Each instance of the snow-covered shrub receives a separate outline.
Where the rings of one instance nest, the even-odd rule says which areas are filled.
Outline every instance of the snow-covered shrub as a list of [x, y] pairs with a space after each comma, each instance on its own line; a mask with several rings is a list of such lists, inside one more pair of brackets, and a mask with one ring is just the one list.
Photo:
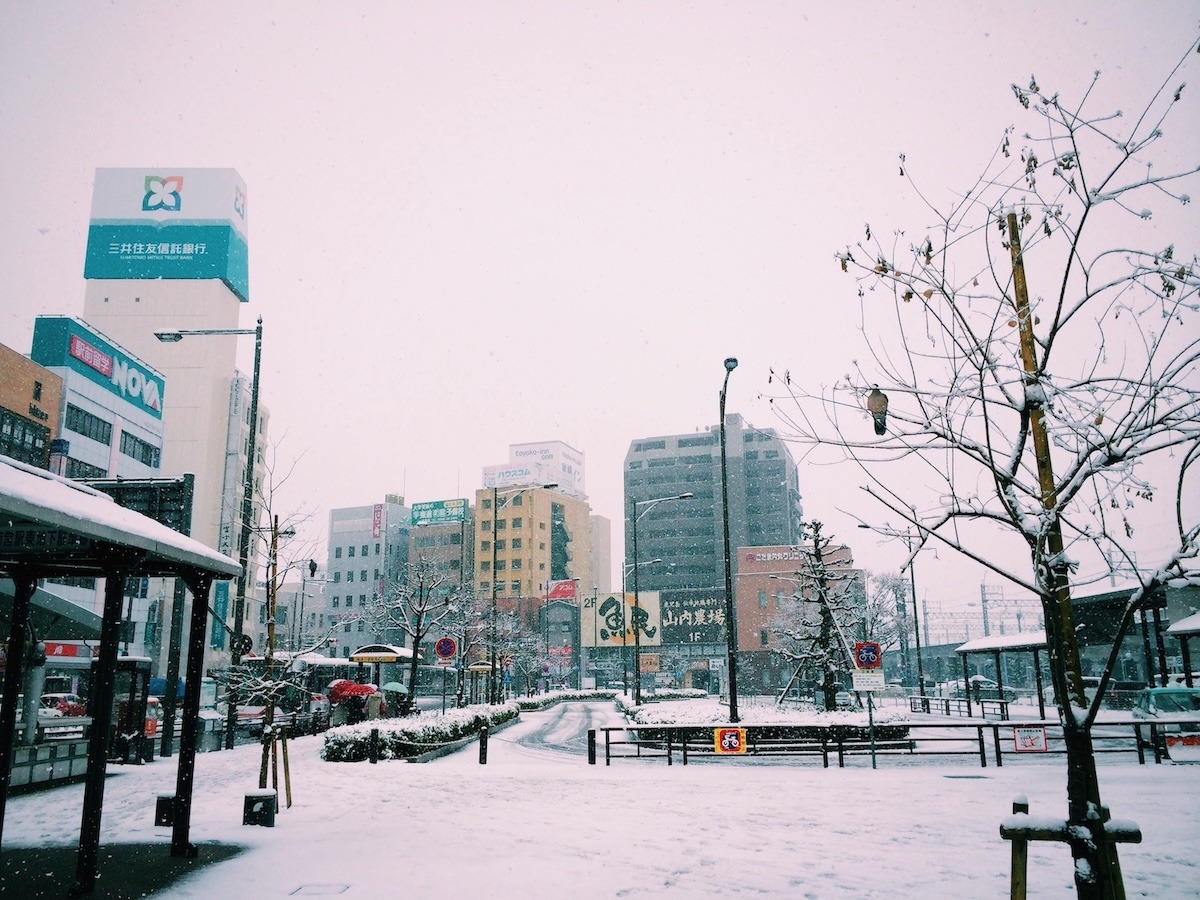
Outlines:
[[515, 701], [500, 705], [478, 705], [448, 710], [440, 714], [427, 714], [414, 718], [370, 720], [355, 724], [335, 727], [326, 732], [321, 754], [322, 760], [334, 762], [357, 762], [369, 759], [372, 730], [379, 729], [379, 759], [402, 759], [416, 756], [444, 745], [477, 734], [485, 725], [490, 727], [516, 718], [520, 714]]

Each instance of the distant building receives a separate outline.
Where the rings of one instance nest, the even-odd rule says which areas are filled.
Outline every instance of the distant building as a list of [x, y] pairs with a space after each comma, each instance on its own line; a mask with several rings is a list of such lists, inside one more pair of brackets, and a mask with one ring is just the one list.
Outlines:
[[[724, 675], [710, 669], [723, 667], [726, 654], [724, 548], [720, 438], [719, 425], [701, 432], [640, 438], [631, 442], [624, 464], [624, 591], [631, 594], [636, 583], [639, 592], [658, 592], [659, 615], [662, 632], [660, 654], [643, 655], [643, 673], [687, 672], [686, 684], [716, 690]], [[728, 510], [732, 575], [740, 570], [734, 547], [791, 545], [800, 541], [802, 511], [796, 466], [788, 449], [773, 429], [757, 429], [744, 423], [740, 415], [726, 415]], [[634, 559], [632, 514], [636, 504], [660, 498], [674, 498], [688, 492], [693, 497], [637, 507], [637, 553]], [[609, 677], [616, 670], [610, 660]]]
[[304, 627], [309, 636], [316, 636], [317, 617], [325, 615], [332, 644], [322, 650], [328, 655], [346, 657], [357, 647], [372, 643], [406, 644], [403, 633], [382, 634], [374, 632], [369, 621], [372, 603], [406, 580], [411, 528], [411, 513], [402, 496], [388, 494], [382, 503], [331, 510], [329, 514], [328, 549], [324, 590], [327, 607], [323, 608], [306, 606]]
[[50, 468], [51, 443], [58, 435], [64, 383], [59, 375], [10, 348], [0, 344], [0, 454], [29, 465], [44, 469]]
[[62, 377], [63, 399], [58, 430], [65, 442], [65, 475], [69, 478], [143, 478], [160, 476], [163, 441], [163, 408], [167, 384], [160, 373], [116, 342], [81, 320], [62, 316], [39, 316], [35, 321], [31, 359]]

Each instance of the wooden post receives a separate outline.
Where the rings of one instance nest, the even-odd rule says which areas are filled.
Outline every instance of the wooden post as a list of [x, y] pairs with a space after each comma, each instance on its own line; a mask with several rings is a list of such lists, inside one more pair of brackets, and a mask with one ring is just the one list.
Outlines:
[[[1012, 845], [1010, 876], [1010, 900], [1025, 900], [1027, 893], [1028, 840], [1023, 837], [1013, 837], [1011, 841]], [[1029, 814], [1029, 805], [1026, 799], [1013, 800], [1012, 808], [1013, 814]]]
[[286, 807], [290, 808], [292, 804], [292, 796], [290, 782], [290, 771], [287, 741], [287, 730], [285, 729], [281, 735], [286, 803]]

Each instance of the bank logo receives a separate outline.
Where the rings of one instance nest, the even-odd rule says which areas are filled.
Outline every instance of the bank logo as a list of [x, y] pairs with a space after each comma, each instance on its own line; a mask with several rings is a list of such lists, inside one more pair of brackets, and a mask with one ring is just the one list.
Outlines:
[[183, 176], [163, 176], [146, 175], [145, 180], [145, 193], [142, 203], [142, 211], [160, 211], [176, 212], [180, 211], [182, 206], [181, 195], [183, 184]]
[[235, 186], [234, 193], [234, 210], [243, 221], [246, 217], [246, 195], [240, 188]]

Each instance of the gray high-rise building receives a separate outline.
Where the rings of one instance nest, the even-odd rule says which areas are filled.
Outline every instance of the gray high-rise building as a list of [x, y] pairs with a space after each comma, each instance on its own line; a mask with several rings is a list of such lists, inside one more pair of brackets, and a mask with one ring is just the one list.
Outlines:
[[[635, 439], [630, 445], [624, 467], [625, 571], [633, 564], [633, 529], [630, 522], [632, 503], [691, 492], [691, 499], [640, 507], [637, 528], [640, 591], [706, 590], [724, 592], [724, 556], [719, 425], [702, 432]], [[787, 447], [773, 429], [757, 429], [745, 423], [739, 414], [726, 415], [726, 444], [731, 566], [737, 572], [737, 547], [793, 545], [800, 540], [802, 511], [796, 465]], [[628, 589], [632, 591], [632, 575], [627, 576]]]

